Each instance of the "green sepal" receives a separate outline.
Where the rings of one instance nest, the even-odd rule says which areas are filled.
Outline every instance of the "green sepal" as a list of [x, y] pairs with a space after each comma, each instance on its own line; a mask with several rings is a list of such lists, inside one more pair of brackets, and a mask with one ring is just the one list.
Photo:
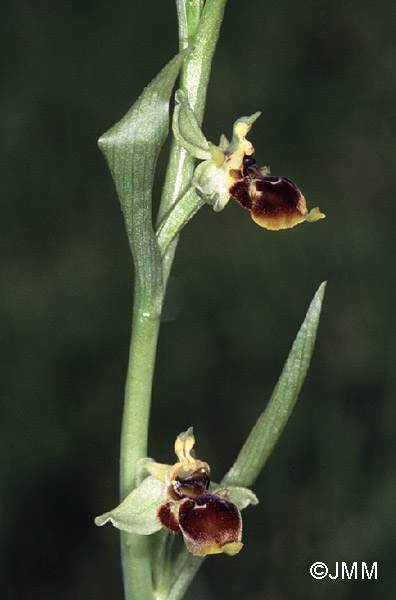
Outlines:
[[149, 535], [158, 531], [163, 527], [157, 517], [157, 511], [158, 507], [166, 498], [166, 486], [154, 477], [149, 476], [134, 490], [129, 494], [121, 504], [114, 509], [95, 518], [95, 525], [101, 526], [110, 521], [114, 527], [126, 532], [144, 535]]
[[230, 486], [227, 488], [230, 494], [230, 501], [237, 505], [240, 511], [244, 509], [250, 505], [255, 506], [260, 502], [254, 492], [248, 488], [239, 486]]
[[213, 206], [213, 209], [218, 212], [222, 210], [228, 202], [230, 197], [228, 192], [225, 169], [217, 167], [213, 160], [208, 160], [199, 164], [195, 169], [191, 184], [195, 189], [197, 194], [207, 203]]
[[227, 497], [232, 502], [241, 510], [245, 508], [250, 505], [256, 505], [260, 502], [257, 497], [252, 490], [245, 487], [235, 486], [222, 487], [215, 483], [211, 482], [209, 488], [210, 492], [223, 497]]
[[188, 102], [186, 95], [182, 90], [177, 90], [175, 94], [175, 106], [172, 123], [172, 128], [176, 141], [193, 156], [198, 159], [207, 160], [212, 157], [209, 145]]
[[258, 419], [240, 452], [234, 464], [222, 480], [221, 485], [227, 488], [232, 485], [238, 485], [249, 486], [253, 484], [272, 452], [287, 422], [295, 404], [308, 370], [314, 346], [326, 283], [325, 281], [319, 287], [310, 305], [303, 323], [298, 333], [282, 372], [268, 405]]

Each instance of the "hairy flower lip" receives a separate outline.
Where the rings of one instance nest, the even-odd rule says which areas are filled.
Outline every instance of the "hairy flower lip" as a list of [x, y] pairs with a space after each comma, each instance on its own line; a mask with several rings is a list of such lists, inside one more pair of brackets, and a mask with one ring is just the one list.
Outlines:
[[242, 533], [242, 519], [238, 507], [226, 498], [208, 492], [200, 496], [193, 498], [186, 497], [179, 501], [168, 500], [158, 507], [157, 515], [162, 525], [174, 533], [181, 531], [187, 548], [193, 555], [200, 556], [222, 553], [233, 555], [240, 551], [243, 545], [241, 541]]
[[229, 544], [239, 545], [241, 550], [242, 521], [238, 507], [227, 499], [214, 494], [206, 494], [193, 499], [186, 499], [181, 502], [179, 508], [179, 525], [183, 534], [184, 540], [189, 551], [196, 555], [201, 556], [209, 554], [222, 553]]
[[[174, 449], [180, 461], [167, 469], [165, 475], [168, 499], [160, 504], [157, 510], [157, 517], [163, 526], [175, 533], [181, 530], [187, 549], [193, 554], [199, 556], [224, 552], [231, 555], [237, 553], [242, 547], [241, 539], [242, 533], [242, 521], [239, 508], [229, 500], [229, 490], [218, 490], [218, 494], [209, 492], [209, 465], [195, 458], [191, 453], [195, 440], [191, 429], [177, 437]], [[147, 467], [151, 471], [154, 465], [148, 462]]]
[[293, 181], [283, 176], [264, 175], [265, 168], [260, 169], [251, 155], [243, 157], [243, 176], [229, 186], [229, 194], [244, 208], [251, 211], [252, 218], [258, 225], [271, 230], [277, 230], [291, 228], [305, 220], [314, 221], [324, 217], [317, 208], [308, 213], [304, 196]]

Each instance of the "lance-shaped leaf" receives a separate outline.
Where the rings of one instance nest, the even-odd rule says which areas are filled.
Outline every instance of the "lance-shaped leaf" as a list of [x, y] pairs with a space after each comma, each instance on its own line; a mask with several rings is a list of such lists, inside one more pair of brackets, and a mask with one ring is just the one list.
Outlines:
[[95, 519], [95, 525], [102, 526], [108, 522], [112, 523], [114, 527], [126, 532], [144, 535], [149, 535], [159, 530], [163, 527], [157, 517], [157, 508], [166, 499], [166, 489], [165, 485], [152, 476], [149, 476], [134, 490], [125, 499], [118, 507], [100, 516]]
[[157, 243], [152, 226], [152, 190], [156, 165], [159, 153], [169, 129], [169, 102], [173, 87], [183, 61], [188, 50], [180, 53], [171, 61], [166, 66], [146, 88], [125, 116], [99, 139], [99, 146], [105, 156], [111, 171], [120, 201], [130, 246], [135, 264], [137, 289], [148, 302], [153, 296], [154, 290], [158, 293], [162, 285], [161, 260]]
[[257, 421], [240, 452], [234, 464], [221, 482], [222, 486], [236, 485], [249, 486], [253, 484], [273, 450], [286, 424], [295, 404], [308, 370], [314, 346], [326, 282], [323, 282], [317, 291], [311, 303], [303, 323], [295, 340], [281, 375], [268, 405]]

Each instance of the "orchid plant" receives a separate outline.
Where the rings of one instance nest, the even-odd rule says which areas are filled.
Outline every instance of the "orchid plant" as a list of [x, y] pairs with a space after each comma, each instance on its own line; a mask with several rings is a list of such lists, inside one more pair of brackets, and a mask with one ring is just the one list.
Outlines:
[[[162, 464], [146, 457], [153, 374], [162, 305], [181, 230], [202, 207], [209, 203], [216, 212], [224, 209], [231, 197], [249, 212], [259, 226], [271, 230], [287, 229], [305, 221], [312, 222], [324, 217], [317, 207], [308, 212], [303, 194], [292, 181], [284, 177], [270, 175], [267, 167], [259, 168], [253, 156], [255, 150], [246, 136], [260, 113], [238, 119], [234, 124], [231, 142], [223, 134], [218, 145], [208, 141], [201, 129], [211, 65], [227, 0], [176, 0], [179, 28], [179, 52], [152, 81], [124, 117], [100, 138], [99, 145], [108, 163], [120, 201], [134, 263], [135, 276], [132, 331], [121, 438], [120, 480], [121, 504], [96, 519], [97, 526], [110, 522], [121, 531], [121, 550], [126, 600], [180, 600], [207, 555], [222, 552], [232, 557], [243, 548], [241, 511], [250, 505], [257, 505], [258, 500], [251, 488], [277, 442], [293, 408], [307, 372], [314, 345], [325, 285], [321, 284], [312, 301], [272, 396], [253, 428], [234, 463], [219, 484], [210, 482], [210, 465], [194, 456], [195, 438], [191, 427], [177, 436], [174, 448], [178, 461], [173, 465]], [[152, 216], [152, 190], [157, 159], [169, 129], [169, 103], [178, 76], [179, 82], [172, 119], [172, 142], [161, 200], [155, 223]], [[172, 547], [174, 538], [180, 532], [185, 546], [175, 554]], [[249, 540], [245, 540], [245, 551], [249, 553]]]

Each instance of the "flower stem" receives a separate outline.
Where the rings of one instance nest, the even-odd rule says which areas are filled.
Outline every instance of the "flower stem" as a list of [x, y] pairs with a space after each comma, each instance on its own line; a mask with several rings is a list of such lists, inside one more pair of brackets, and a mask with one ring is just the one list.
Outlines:
[[[121, 501], [137, 486], [137, 465], [140, 458], [147, 456], [147, 443], [152, 383], [160, 319], [160, 314], [145, 312], [144, 307], [133, 312], [132, 333], [125, 393], [125, 400], [121, 438], [120, 487]], [[126, 600], [152, 600], [153, 596], [149, 545], [147, 537], [134, 534], [121, 533], [121, 548], [125, 595]]]
[[137, 462], [140, 458], [147, 456], [147, 442], [152, 383], [158, 334], [160, 322], [160, 316], [139, 311], [134, 313], [132, 324], [132, 333], [125, 393], [125, 400], [121, 439], [121, 457], [120, 484], [121, 500], [137, 486], [136, 476]]
[[[173, 141], [157, 222], [159, 226], [157, 241], [161, 249], [162, 271], [162, 282], [154, 283], [150, 289], [150, 297], [141, 295], [136, 284], [130, 349], [121, 439], [120, 490], [122, 500], [137, 486], [138, 461], [147, 455], [147, 443], [152, 384], [160, 319], [160, 311], [158, 299], [163, 297], [177, 244], [179, 227], [203, 204], [197, 199], [180, 206], [184, 215], [177, 209], [170, 221], [164, 226], [163, 220], [170, 212], [182, 195], [188, 190], [194, 167], [194, 160], [189, 154]], [[182, 48], [193, 43], [194, 47], [181, 70], [181, 87], [187, 94], [198, 121], [202, 121], [212, 60], [222, 21], [226, 0], [207, 0], [203, 7], [203, 0], [176, 0], [180, 22], [179, 29]], [[126, 600], [154, 600], [150, 547], [146, 537], [122, 532], [121, 541], [122, 562]], [[191, 571], [188, 581], [184, 581], [178, 593], [182, 595], [193, 575]], [[192, 193], [184, 201], [193, 200]], [[145, 272], [141, 274], [146, 278], [150, 273]], [[161, 285], [161, 289], [155, 289], [155, 285]], [[148, 270], [155, 268], [149, 265]]]
[[[193, 45], [193, 50], [189, 54], [184, 62], [180, 72], [180, 87], [185, 93], [199, 125], [202, 124], [211, 69], [214, 54], [218, 39], [227, 0], [207, 0], [203, 6], [202, 0], [176, 0], [179, 23], [179, 49], [183, 50], [189, 45]], [[176, 140], [172, 139], [168, 165], [157, 218], [157, 227], [180, 199], [188, 192], [196, 161]], [[163, 258], [163, 275], [165, 286], [169, 276], [178, 241], [178, 234], [168, 246]], [[200, 19], [196, 18], [200, 12]]]
[[[207, 0], [203, 8], [201, 16], [198, 22], [191, 9], [186, 13], [188, 18], [190, 14], [194, 15], [193, 23], [180, 28], [180, 49], [184, 49], [188, 43], [192, 44], [194, 49], [188, 55], [181, 69], [180, 76], [180, 87], [185, 93], [199, 125], [201, 125], [203, 119], [211, 67], [227, 0]], [[187, 190], [193, 173], [195, 159], [173, 139], [171, 146], [169, 162], [157, 220], [158, 225], [170, 209]], [[185, 0], [177, 0], [178, 5], [184, 2], [188, 5]], [[198, 0], [194, 0], [197, 5], [201, 6], [203, 4]], [[179, 19], [182, 11], [178, 9]]]

